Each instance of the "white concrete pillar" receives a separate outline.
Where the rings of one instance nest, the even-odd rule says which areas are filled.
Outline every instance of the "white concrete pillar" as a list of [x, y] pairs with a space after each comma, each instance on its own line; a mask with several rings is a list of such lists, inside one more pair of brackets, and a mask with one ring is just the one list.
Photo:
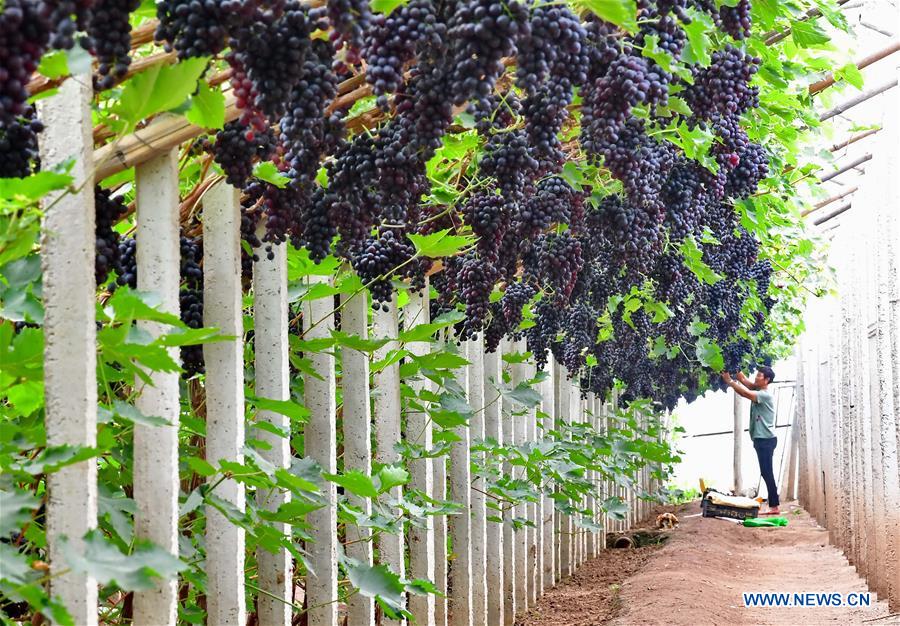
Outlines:
[[[515, 534], [516, 545], [515, 550], [515, 562], [516, 572], [515, 585], [516, 611], [523, 614], [528, 608], [528, 563], [527, 556], [528, 544], [527, 527], [521, 527]], [[519, 449], [525, 445], [527, 416], [522, 406], [512, 405], [512, 411], [518, 414], [512, 416], [514, 443]], [[511, 387], [515, 388], [527, 380], [527, 367], [525, 363], [513, 363]], [[527, 518], [527, 503], [522, 502], [515, 507], [514, 516], [520, 519]], [[520, 341], [510, 344], [510, 352], [515, 353], [521, 353], [524, 349], [524, 341]], [[522, 478], [523, 468], [513, 470], [517, 478]]]
[[[588, 392], [585, 402], [585, 420], [590, 426], [592, 432], [596, 432], [596, 408], [595, 396], [593, 392]], [[592, 522], [596, 522], [595, 509], [597, 500], [595, 491], [596, 481], [596, 472], [593, 470], [588, 470], [587, 475], [592, 485], [592, 491], [587, 500], [587, 507], [591, 513], [590, 518]], [[596, 557], [597, 543], [597, 534], [591, 529], [586, 534], [586, 545], [585, 560]]]
[[[452, 558], [449, 568], [448, 587], [449, 591], [448, 604], [448, 617], [450, 626], [472, 626], [471, 536], [471, 501], [470, 438], [469, 425], [465, 424], [451, 429], [457, 439], [450, 444], [449, 466], [450, 472], [448, 484], [450, 500], [462, 506], [460, 514], [449, 516], [448, 524], [452, 553]], [[467, 385], [465, 367], [456, 371], [456, 381], [465, 389]]]
[[[42, 168], [46, 171], [71, 159], [74, 194], [64, 190], [47, 194], [43, 204], [45, 213], [41, 231], [41, 254], [44, 314], [44, 389], [47, 444], [96, 447], [97, 413], [96, 349], [95, 229], [92, 126], [90, 104], [93, 93], [90, 73], [73, 76], [59, 87], [56, 94], [38, 102], [39, 114], [46, 127], [39, 140]], [[48, 475], [47, 525], [46, 529], [48, 553], [51, 566], [50, 596], [65, 607], [76, 624], [90, 626], [97, 625], [98, 595], [96, 580], [81, 573], [69, 572], [63, 553], [63, 537], [67, 537], [80, 554], [84, 549], [82, 537], [97, 524], [97, 459], [90, 459], [63, 468]]]
[[[206, 460], [217, 467], [221, 460], [241, 462], [244, 443], [244, 392], [242, 304], [239, 191], [224, 182], [217, 182], [203, 196], [203, 216], [204, 326], [218, 328], [223, 335], [232, 336], [231, 340], [204, 344], [207, 422]], [[243, 529], [233, 524], [213, 506], [207, 506], [206, 538], [207, 548], [206, 570], [208, 581], [208, 622], [227, 626], [244, 626], [246, 619], [244, 583], [244, 567], [245, 535]], [[245, 507], [245, 485], [228, 478], [217, 486], [214, 493], [243, 511]], [[218, 483], [218, 477], [214, 476], [209, 479]]]
[[[428, 516], [423, 521], [423, 527], [411, 526], [409, 530], [409, 561], [411, 578], [433, 580], [435, 575], [435, 545], [434, 516]], [[409, 301], [404, 310], [404, 326], [407, 331], [419, 325], [430, 323], [430, 310], [427, 285], [421, 292], [410, 292]], [[428, 449], [432, 448], [432, 425], [430, 417], [425, 412], [409, 410], [406, 417], [407, 427], [407, 441], [421, 445]], [[409, 460], [410, 480], [410, 487], [423, 493], [431, 495], [434, 491], [432, 458]], [[432, 624], [435, 619], [435, 595], [411, 594], [408, 599], [409, 609], [418, 624]], [[423, 356], [431, 350], [428, 342], [412, 342], [407, 347], [414, 355]], [[410, 386], [415, 392], [420, 393], [432, 385], [421, 375], [421, 379], [410, 381]]]
[[[539, 545], [538, 538], [541, 532], [538, 503], [540, 499], [540, 495], [538, 502], [530, 502], [526, 504], [526, 516], [531, 525], [525, 529], [527, 534], [526, 551], [526, 599], [529, 607], [534, 606], [540, 596], [539, 579]], [[532, 444], [537, 441], [536, 408], [528, 408], [525, 418], [525, 444]], [[526, 379], [530, 380], [536, 378], [536, 369], [533, 361], [529, 360], [524, 365]], [[524, 352], [527, 348], [522, 341], [519, 349]]]
[[[559, 578], [563, 579], [571, 576], [575, 569], [574, 554], [574, 543], [573, 536], [574, 526], [570, 515], [561, 515], [559, 532], [560, 556]], [[555, 368], [557, 372], [556, 389], [559, 400], [558, 413], [558, 420], [563, 428], [571, 424], [573, 412], [571, 386], [566, 368], [557, 363]]]
[[[473, 474], [471, 478], [471, 564], [472, 606], [473, 626], [487, 626], [487, 597], [488, 591], [486, 575], [486, 501], [485, 496], [486, 484], [482, 477]], [[474, 412], [470, 422], [470, 438], [472, 446], [479, 445], [483, 442], [485, 435], [485, 391], [484, 346], [482, 336], [481, 335], [466, 343], [466, 356], [469, 361], [466, 378], [468, 403]], [[472, 461], [479, 465], [484, 465], [484, 453], [472, 451]]]
[[[504, 582], [503, 592], [504, 598], [504, 625], [509, 626], [513, 625], [518, 608], [517, 604], [516, 587], [518, 577], [516, 556], [517, 546], [517, 539], [512, 520], [515, 515], [515, 508], [508, 504], [504, 504], [503, 518]], [[513, 408], [512, 401], [504, 397], [501, 402], [503, 445], [508, 446], [515, 445], [514, 419], [512, 414]], [[511, 352], [512, 347], [509, 341], [505, 339], [500, 344], [501, 356], [500, 364], [501, 372], [509, 372], [512, 381], [512, 369], [510, 365], [502, 360], [502, 356]], [[513, 466], [509, 463], [504, 461], [502, 473], [507, 476], [513, 476]]]
[[[400, 458], [394, 447], [401, 441], [401, 405], [399, 371], [399, 365], [395, 362], [373, 375], [373, 391], [375, 418], [375, 460], [382, 465], [399, 464]], [[374, 307], [372, 333], [374, 338], [391, 338], [389, 342], [374, 352], [373, 358], [376, 362], [385, 359], [391, 351], [397, 349], [398, 325], [398, 314], [395, 293], [391, 302], [384, 305]], [[399, 534], [380, 533], [376, 539], [380, 562], [402, 577], [405, 577], [404, 536]], [[396, 500], [401, 497], [401, 489], [398, 485], [381, 499], [385, 504], [391, 499]], [[397, 626], [400, 622], [394, 620], [384, 619], [386, 626]]]
[[[541, 588], [542, 592], [556, 584], [556, 565], [557, 537], [555, 533], [555, 504], [549, 487], [542, 497], [541, 531], [542, 535], [542, 565]], [[542, 398], [541, 409], [547, 415], [544, 419], [540, 436], [542, 440], [550, 439], [549, 431], [554, 430], [557, 418], [555, 397], [556, 397], [553, 371], [554, 367], [552, 363], [547, 363], [548, 376], [542, 383]]]
[[[134, 404], [142, 414], [162, 417], [169, 425], [153, 426], [134, 424], [134, 464], [135, 536], [148, 540], [178, 557], [178, 516], [179, 472], [178, 462], [179, 372], [152, 372], [149, 386], [137, 377], [135, 387], [139, 394]], [[160, 309], [178, 316], [180, 312], [179, 294], [180, 274], [179, 191], [177, 163], [177, 151], [173, 149], [138, 166], [135, 171], [136, 203], [136, 242], [137, 286], [140, 291], [156, 293], [160, 301]], [[134, 593], [134, 624], [139, 625], [174, 625], [177, 618], [176, 577], [159, 582], [152, 590]], [[156, 322], [140, 321], [137, 326], [155, 338], [167, 333], [172, 327]], [[167, 348], [170, 357], [177, 362], [179, 358], [178, 347]]]
[[[327, 480], [324, 484], [325, 506], [309, 513], [307, 517], [312, 541], [307, 546], [308, 562], [312, 572], [306, 576], [306, 596], [309, 626], [337, 626], [338, 614], [337, 518], [336, 485]], [[304, 374], [304, 401], [310, 413], [304, 432], [304, 454], [318, 463], [324, 472], [336, 474], [336, 435], [335, 362], [333, 354], [322, 351], [308, 353], [313, 373]], [[334, 327], [333, 296], [328, 296], [303, 302], [303, 337], [307, 340], [330, 338]], [[309, 276], [309, 284], [328, 284], [331, 278], [322, 276]]]
[[[356, 470], [368, 476], [372, 473], [371, 461], [372, 455], [371, 401], [369, 379], [369, 354], [342, 345], [341, 351], [342, 377], [341, 385], [343, 402], [343, 451], [344, 471]], [[368, 337], [368, 293], [364, 290], [355, 294], [342, 296], [341, 331], [366, 341]], [[371, 532], [368, 528], [347, 524], [345, 532], [346, 542], [345, 551], [348, 556], [366, 565], [372, 565], [373, 559]], [[347, 615], [348, 623], [361, 626], [375, 626], [374, 600], [360, 593], [354, 593], [347, 602]], [[371, 500], [346, 492], [347, 500], [367, 514], [371, 514]]]
[[[270, 260], [262, 248], [256, 250], [258, 260], [253, 263], [255, 382], [255, 392], [258, 397], [282, 401], [290, 399], [289, 367], [286, 245], [278, 245], [272, 251], [274, 258]], [[265, 591], [257, 596], [257, 611], [260, 626], [289, 626], [291, 619], [291, 603], [293, 599], [293, 558], [284, 548], [275, 554], [259, 547], [256, 552], [258, 571], [257, 586]], [[253, 436], [269, 445], [258, 451], [263, 458], [277, 468], [290, 468], [291, 460], [289, 437], [260, 429]], [[287, 490], [271, 490], [257, 489], [257, 505], [272, 512], [291, 500]], [[256, 422], [269, 424], [288, 435], [291, 431], [290, 418], [280, 413], [260, 409]], [[278, 524], [277, 529], [284, 534], [288, 532], [287, 524]]]
[[[504, 594], [500, 591], [505, 588], [503, 562], [504, 550], [503, 544], [504, 528], [500, 523], [489, 521], [486, 524], [486, 576], [488, 593], [487, 598], [487, 622], [489, 626], [504, 624]], [[500, 414], [501, 402], [499, 390], [501, 380], [500, 375], [500, 350], [484, 354], [484, 390], [485, 404], [484, 415], [485, 437], [502, 444], [502, 431]], [[492, 508], [490, 515], [498, 515]]]

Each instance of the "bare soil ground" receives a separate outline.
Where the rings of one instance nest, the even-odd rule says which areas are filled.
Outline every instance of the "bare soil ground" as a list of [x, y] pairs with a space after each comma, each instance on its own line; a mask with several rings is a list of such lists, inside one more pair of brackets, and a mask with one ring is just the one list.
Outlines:
[[828, 544], [826, 532], [800, 508], [790, 503], [781, 507], [790, 522], [788, 528], [748, 528], [726, 520], [700, 517], [698, 502], [677, 509], [680, 525], [666, 545], [627, 550], [609, 550], [599, 558], [584, 565], [577, 573], [546, 594], [538, 604], [516, 622], [522, 626], [675, 625], [729, 624], [779, 625], [860, 624], [864, 626], [900, 625], [900, 618], [890, 617], [886, 602], [875, 602], [869, 607], [744, 608], [741, 592], [809, 592], [846, 593], [867, 591], [865, 584], [838, 549]]

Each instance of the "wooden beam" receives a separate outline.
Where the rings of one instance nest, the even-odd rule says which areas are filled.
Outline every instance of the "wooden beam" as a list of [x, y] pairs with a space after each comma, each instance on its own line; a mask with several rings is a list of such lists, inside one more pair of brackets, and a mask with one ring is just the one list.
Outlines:
[[853, 136], [842, 142], [835, 144], [829, 148], [830, 153], [836, 152], [850, 145], [868, 137], [880, 131], [881, 127], [871, 129]]
[[825, 175], [819, 178], [820, 182], [826, 182], [833, 179], [842, 174], [872, 159], [871, 153], [867, 153], [836, 170]]
[[897, 86], [899, 80], [895, 78], [891, 81], [886, 82], [871, 90], [865, 92], [855, 97], [828, 110], [820, 116], [820, 121], [825, 121], [843, 113], [856, 106]]
[[831, 212], [814, 221], [814, 225], [820, 225], [838, 216], [852, 208], [852, 202], [848, 202]]
[[[878, 61], [883, 59], [900, 50], [900, 39], [878, 51], [862, 59], [856, 63], [857, 69], [862, 69]], [[810, 95], [814, 95], [833, 85], [837, 79], [833, 73], [827, 77], [810, 85], [809, 90]]]
[[855, 186], [849, 189], [815, 204], [813, 208], [802, 211], [801, 216], [804, 217], [835, 201], [842, 199], [858, 190], [858, 186]]

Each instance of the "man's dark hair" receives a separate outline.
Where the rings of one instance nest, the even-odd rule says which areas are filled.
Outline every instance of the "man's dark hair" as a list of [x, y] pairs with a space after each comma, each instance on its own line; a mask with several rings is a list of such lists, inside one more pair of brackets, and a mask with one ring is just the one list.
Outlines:
[[772, 383], [775, 378], [775, 374], [772, 368], [765, 366], [758, 367], [758, 371], [762, 373], [767, 379], [768, 383]]

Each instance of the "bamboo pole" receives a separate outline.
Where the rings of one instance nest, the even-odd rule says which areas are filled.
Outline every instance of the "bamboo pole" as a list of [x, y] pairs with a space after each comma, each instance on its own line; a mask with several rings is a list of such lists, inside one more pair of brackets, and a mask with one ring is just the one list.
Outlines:
[[830, 197], [817, 203], [810, 209], [806, 210], [801, 213], [801, 217], [805, 217], [831, 203], [844, 198], [856, 192], [859, 188], [858, 186], [854, 186], [838, 194]]
[[872, 159], [872, 155], [868, 153], [855, 159], [849, 163], [819, 178], [819, 181], [823, 183], [831, 180], [842, 174], [847, 172]]
[[834, 117], [842, 114], [854, 107], [875, 97], [882, 94], [898, 85], [898, 79], [895, 78], [882, 84], [832, 108], [820, 115], [820, 121], [825, 121]]
[[828, 150], [833, 153], [838, 151], [861, 140], [873, 135], [881, 131], [881, 127], [877, 127], [851, 136], [847, 139], [843, 141], [833, 145]]
[[839, 207], [833, 211], [817, 219], [812, 223], [817, 226], [825, 223], [849, 210], [853, 207], [851, 202], [847, 202]]
[[[345, 346], [341, 348], [342, 363], [343, 433], [343, 451], [344, 471], [358, 471], [368, 476], [372, 473], [371, 461], [372, 455], [371, 399], [369, 380], [369, 359], [366, 353]], [[368, 339], [368, 293], [364, 290], [358, 293], [342, 296], [341, 331], [364, 340]], [[366, 565], [373, 565], [373, 554], [370, 529], [347, 523], [345, 534], [347, 543], [345, 550], [348, 556]], [[373, 598], [355, 592], [347, 601], [347, 618], [349, 623], [361, 626], [375, 626], [375, 611]], [[351, 504], [360, 508], [365, 515], [371, 514], [371, 502], [369, 498], [360, 497], [348, 492], [346, 496]]]
[[[896, 41], [878, 51], [862, 59], [855, 64], [857, 68], [861, 70], [870, 65], [887, 57], [900, 50], [900, 41]], [[808, 89], [810, 95], [814, 95], [835, 84], [837, 79], [833, 73], [827, 77], [810, 85]]]
[[[154, 426], [134, 424], [134, 497], [137, 508], [135, 516], [135, 533], [138, 538], [150, 541], [178, 557], [178, 498], [179, 490], [178, 429], [180, 408], [178, 372], [148, 372], [152, 383], [146, 384], [138, 377], [134, 383], [139, 395], [135, 403], [141, 414], [157, 416], [165, 420], [167, 425]], [[142, 164], [136, 171], [136, 240], [137, 286], [140, 291], [154, 293], [159, 297], [160, 309], [178, 316], [180, 311], [179, 295], [180, 277], [180, 243], [178, 214], [179, 192], [176, 150], [172, 150]], [[159, 582], [152, 590], [136, 593], [134, 600], [134, 623], [140, 625], [174, 625], [177, 618], [176, 578]], [[158, 322], [140, 321], [137, 326], [155, 338], [168, 332], [171, 327]], [[179, 358], [178, 347], [167, 348], [168, 355], [177, 362]]]
[[[48, 194], [43, 203], [45, 214], [41, 229], [41, 255], [44, 315], [44, 390], [47, 445], [96, 447], [97, 411], [95, 296], [96, 287], [94, 269], [95, 227], [91, 139], [91, 81], [88, 75], [79, 75], [60, 88], [59, 93], [38, 103], [39, 114], [47, 125], [40, 142], [42, 168], [48, 171], [72, 158], [73, 192], [65, 190]], [[94, 577], [68, 570], [63, 549], [67, 537], [77, 554], [84, 554], [83, 536], [97, 525], [97, 459], [89, 459], [48, 474], [47, 525], [46, 530], [50, 572], [49, 585], [51, 598], [64, 606], [76, 624], [90, 626], [97, 625], [98, 586]]]
[[[241, 298], [240, 214], [239, 191], [222, 181], [211, 187], [203, 199], [203, 216], [204, 326], [218, 328], [222, 334], [233, 337], [227, 341], [202, 344], [206, 365], [206, 399], [207, 417], [206, 460], [215, 466], [222, 460], [242, 462], [244, 441], [244, 389], [242, 337], [243, 332]], [[207, 556], [206, 560], [208, 613], [210, 623], [232, 626], [244, 626], [246, 619], [244, 572], [245, 534], [243, 528], [233, 524], [212, 505], [208, 505], [206, 528]], [[243, 512], [245, 507], [245, 485], [229, 478], [216, 487], [214, 493]], [[218, 482], [218, 477], [214, 476], [209, 480]]]

